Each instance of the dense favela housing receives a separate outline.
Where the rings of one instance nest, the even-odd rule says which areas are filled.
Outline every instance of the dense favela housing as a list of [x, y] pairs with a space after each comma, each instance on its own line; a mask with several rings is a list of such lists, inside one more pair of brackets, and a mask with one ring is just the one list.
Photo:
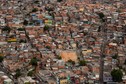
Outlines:
[[0, 84], [126, 84], [126, 0], [0, 0]]

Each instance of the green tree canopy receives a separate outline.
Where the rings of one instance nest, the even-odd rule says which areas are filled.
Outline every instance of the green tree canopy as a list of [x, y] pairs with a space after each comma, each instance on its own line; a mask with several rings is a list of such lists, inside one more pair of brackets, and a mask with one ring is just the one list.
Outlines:
[[33, 2], [36, 4], [39, 4], [39, 1], [37, 0]]
[[74, 61], [70, 59], [69, 58], [68, 63], [72, 63], [70, 64], [75, 65], [75, 61]]
[[8, 26], [6, 26], [1, 30], [4, 31], [10, 32], [11, 30], [12, 29]]
[[20, 75], [21, 77], [21, 74], [20, 69], [17, 69], [16, 72], [15, 76], [17, 79]]
[[62, 59], [62, 57], [58, 55], [57, 58], [58, 59]]
[[123, 74], [121, 70], [119, 69], [113, 69], [111, 72], [111, 74], [113, 81], [117, 82], [121, 82], [122, 80]]
[[37, 62], [37, 58], [35, 57], [33, 57], [30, 62], [31, 65], [36, 67], [38, 65]]
[[46, 46], [47, 49], [51, 49], [51, 47], [50, 46]]
[[19, 43], [25, 43], [28, 42], [24, 39], [21, 39], [20, 38]]
[[16, 30], [21, 31], [25, 31], [25, 29], [23, 28], [19, 28]]
[[23, 25], [28, 25], [28, 21], [26, 20], [24, 20]]
[[105, 22], [105, 18], [104, 20], [105, 15], [101, 12], [99, 13], [97, 13], [100, 19], [104, 22]]
[[116, 54], [113, 56], [112, 57], [113, 59], [117, 59], [118, 55]]
[[33, 8], [32, 11], [33, 12], [37, 12], [39, 10], [37, 8]]
[[51, 28], [47, 25], [44, 26], [44, 31], [47, 31]]
[[102, 19], [106, 16], [101, 12], [97, 14], [99, 15], [98, 16]]
[[79, 63], [80, 66], [85, 66], [86, 65], [86, 61], [84, 60], [80, 60]]
[[60, 2], [64, 0], [62, 0], [57, 0], [57, 2]]
[[0, 64], [4, 59], [4, 57], [2, 56], [0, 56]]
[[34, 73], [32, 69], [31, 71], [28, 72], [27, 76], [33, 76]]

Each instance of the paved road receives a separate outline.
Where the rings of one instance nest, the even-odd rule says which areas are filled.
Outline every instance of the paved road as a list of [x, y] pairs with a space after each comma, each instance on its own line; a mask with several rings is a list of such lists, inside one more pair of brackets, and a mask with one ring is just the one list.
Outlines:
[[4, 65], [0, 63], [0, 71], [3, 71], [5, 74], [6, 75], [9, 77], [10, 76], [8, 70], [3, 66]]
[[39, 82], [39, 84], [48, 84], [46, 83], [45, 83], [43, 79], [37, 74], [35, 76]]
[[11, 74], [10, 76], [10, 71], [6, 68], [4, 67], [2, 63], [0, 63], [0, 71], [3, 71], [5, 75], [9, 77], [9, 78], [13, 80], [14, 84], [18, 84], [16, 79], [12, 78]]

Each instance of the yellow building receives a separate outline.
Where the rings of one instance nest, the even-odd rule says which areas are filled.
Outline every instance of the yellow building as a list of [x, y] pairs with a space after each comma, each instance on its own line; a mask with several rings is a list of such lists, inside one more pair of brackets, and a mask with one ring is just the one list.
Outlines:
[[60, 79], [60, 84], [68, 84], [68, 80], [66, 79]]
[[92, 53], [92, 50], [90, 49], [84, 49], [86, 50], [82, 50], [83, 55], [88, 55], [86, 54]]
[[53, 21], [52, 23], [52, 20], [45, 20], [45, 24], [48, 25], [52, 25]]
[[18, 40], [16, 38], [12, 38], [7, 40], [9, 42], [16, 42]]

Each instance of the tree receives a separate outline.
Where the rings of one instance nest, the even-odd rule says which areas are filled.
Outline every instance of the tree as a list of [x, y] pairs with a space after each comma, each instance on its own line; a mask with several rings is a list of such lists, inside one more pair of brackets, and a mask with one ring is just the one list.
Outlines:
[[101, 26], [98, 27], [98, 32], [102, 31], [101, 30]]
[[33, 70], [32, 70], [28, 72], [27, 76], [33, 76]]
[[50, 27], [47, 25], [44, 26], [44, 31], [48, 31]]
[[55, 16], [53, 12], [49, 12], [49, 15], [52, 16], [53, 20], [55, 17]]
[[69, 58], [68, 63], [72, 63], [70, 64], [75, 65], [75, 61], [74, 61], [70, 59]]
[[22, 28], [19, 28], [16, 30], [20, 31], [24, 31], [26, 29]]
[[4, 59], [4, 57], [2, 56], [0, 56], [0, 64]]
[[33, 8], [32, 11], [33, 12], [37, 12], [39, 10], [37, 8]]
[[5, 26], [2, 30], [3, 31], [7, 31], [9, 33], [11, 29], [9, 26]]
[[38, 65], [37, 62], [37, 58], [35, 57], [31, 59], [30, 63], [31, 65], [36, 67]]
[[105, 22], [105, 18], [104, 20], [105, 15], [101, 12], [99, 13], [97, 13], [100, 18], [103, 22]]
[[126, 59], [124, 63], [126, 66]]
[[123, 74], [121, 70], [119, 69], [113, 69], [111, 72], [111, 74], [113, 81], [117, 82], [121, 82], [122, 80]]
[[113, 56], [112, 57], [113, 59], [117, 59], [118, 55], [116, 54]]
[[85, 66], [86, 65], [86, 61], [84, 60], [80, 60], [79, 63], [80, 66]]
[[51, 49], [51, 47], [50, 46], [46, 46], [47, 49]]
[[35, 23], [31, 22], [30, 21], [29, 25], [33, 25]]
[[58, 59], [62, 59], [62, 57], [58, 55], [57, 58]]
[[37, 0], [33, 2], [36, 4], [39, 4], [39, 1]]
[[57, 0], [57, 2], [61, 2], [63, 0]]
[[25, 43], [28, 42], [24, 39], [20, 39], [19, 43]]
[[102, 19], [106, 16], [101, 12], [99, 14], [98, 12], [98, 16], [101, 18], [99, 19]]
[[26, 25], [24, 26], [28, 25], [28, 21], [26, 20], [24, 20], [23, 25]]
[[21, 77], [21, 74], [20, 69], [17, 69], [16, 72], [15, 76], [17, 79], [20, 75]]

